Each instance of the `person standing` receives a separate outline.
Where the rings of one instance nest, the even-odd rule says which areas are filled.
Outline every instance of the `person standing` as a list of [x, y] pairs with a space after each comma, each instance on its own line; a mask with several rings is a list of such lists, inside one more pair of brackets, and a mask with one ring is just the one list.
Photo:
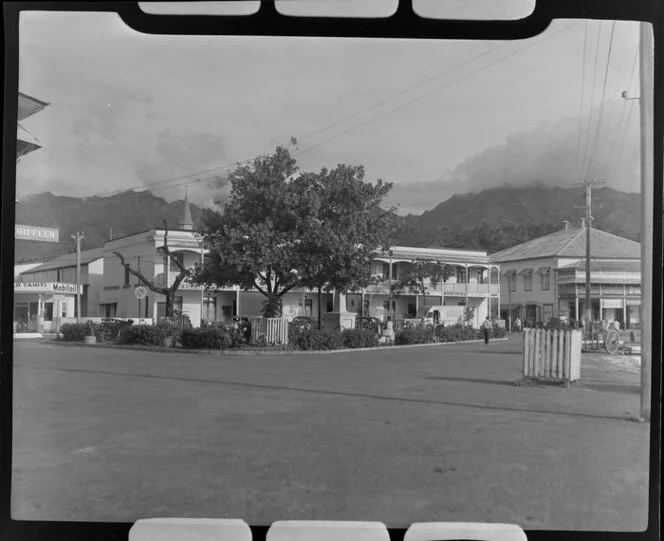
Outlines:
[[482, 326], [484, 333], [485, 345], [489, 343], [489, 339], [490, 333], [492, 329], [492, 324], [489, 317], [487, 316], [485, 320], [482, 325]]

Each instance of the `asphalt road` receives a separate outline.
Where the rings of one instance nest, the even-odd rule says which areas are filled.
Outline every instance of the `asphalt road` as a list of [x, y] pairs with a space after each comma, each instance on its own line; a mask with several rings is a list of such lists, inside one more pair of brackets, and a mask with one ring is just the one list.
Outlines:
[[15, 342], [14, 442], [12, 514], [16, 519], [126, 521], [153, 516], [232, 517], [263, 525], [282, 519], [379, 520], [391, 527], [406, 527], [417, 520], [516, 522], [526, 529], [635, 531], [646, 527], [649, 425], [631, 421], [639, 408], [639, 371], [585, 358], [582, 382], [569, 388], [516, 386], [520, 367], [520, 343], [511, 341], [320, 355], [216, 357], [46, 345], [38, 342]]

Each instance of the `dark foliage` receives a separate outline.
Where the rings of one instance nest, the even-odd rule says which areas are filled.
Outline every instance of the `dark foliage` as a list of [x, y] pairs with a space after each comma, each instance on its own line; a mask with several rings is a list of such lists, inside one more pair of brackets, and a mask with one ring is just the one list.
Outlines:
[[160, 346], [164, 345], [166, 339], [173, 336], [170, 328], [162, 325], [132, 325], [122, 329], [119, 334], [119, 341], [121, 344], [134, 345], [147, 345]]
[[343, 345], [342, 333], [330, 331], [326, 329], [319, 330], [315, 328], [304, 328], [289, 326], [289, 344], [293, 349], [304, 350], [326, 350], [341, 349]]
[[353, 329], [346, 329], [342, 331], [343, 348], [362, 348], [377, 347], [379, 344], [379, 335], [371, 329], [359, 328]]
[[234, 349], [246, 346], [248, 339], [248, 326], [218, 325], [208, 325], [205, 327], [186, 329], [182, 331], [180, 339], [183, 347], [190, 349]]
[[83, 341], [88, 334], [88, 325], [85, 323], [75, 324], [77, 323], [66, 323], [61, 326], [60, 331], [62, 334], [62, 339], [65, 341]]
[[419, 327], [405, 327], [401, 330], [395, 333], [395, 345], [400, 345], [419, 344], [430, 343], [435, 341], [434, 329], [431, 327], [417, 326]]

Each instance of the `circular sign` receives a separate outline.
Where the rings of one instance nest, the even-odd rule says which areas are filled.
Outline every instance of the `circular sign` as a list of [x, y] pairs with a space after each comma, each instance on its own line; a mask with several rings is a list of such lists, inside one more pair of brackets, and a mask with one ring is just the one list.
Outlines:
[[146, 288], [142, 286], [139, 286], [135, 288], [134, 293], [136, 298], [140, 300], [145, 298], [147, 294]]

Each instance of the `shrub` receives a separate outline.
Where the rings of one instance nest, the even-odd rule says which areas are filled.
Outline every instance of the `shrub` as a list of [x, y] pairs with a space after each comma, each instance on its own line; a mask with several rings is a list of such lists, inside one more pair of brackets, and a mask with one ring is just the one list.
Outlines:
[[66, 323], [61, 326], [60, 331], [62, 333], [62, 337], [64, 341], [83, 341], [85, 336], [88, 334], [88, 325], [85, 323]]
[[378, 334], [369, 328], [356, 328], [352, 329], [346, 329], [342, 331], [342, 335], [343, 347], [348, 348], [360, 348], [377, 347], [379, 344], [379, 339]]
[[324, 329], [320, 330], [312, 328], [309, 329], [305, 328], [289, 327], [289, 343], [294, 349], [307, 350], [326, 350], [339, 349], [343, 347], [343, 341], [341, 333]]
[[505, 327], [494, 324], [492, 331], [492, 336], [495, 338], [501, 338], [507, 335], [507, 331]]
[[231, 340], [230, 333], [226, 332], [223, 328], [210, 326], [205, 328], [184, 329], [181, 334], [181, 340], [183, 348], [192, 349], [229, 349], [231, 346]]
[[167, 334], [167, 330], [163, 326], [155, 325], [131, 325], [123, 328], [119, 334], [119, 342], [123, 344], [148, 345], [158, 346], [163, 345], [165, 339], [171, 335]]
[[233, 349], [241, 347], [247, 344], [248, 338], [248, 325], [227, 325], [220, 323], [215, 323], [199, 328], [185, 329], [181, 331], [180, 339], [184, 348], [193, 349]]
[[433, 327], [427, 326], [429, 327], [406, 327], [395, 333], [395, 344], [399, 345], [420, 344], [435, 342], [435, 333]]
[[120, 331], [125, 328], [133, 324], [132, 320], [124, 321], [111, 318], [104, 318], [94, 331], [98, 342], [115, 342], [119, 340]]

